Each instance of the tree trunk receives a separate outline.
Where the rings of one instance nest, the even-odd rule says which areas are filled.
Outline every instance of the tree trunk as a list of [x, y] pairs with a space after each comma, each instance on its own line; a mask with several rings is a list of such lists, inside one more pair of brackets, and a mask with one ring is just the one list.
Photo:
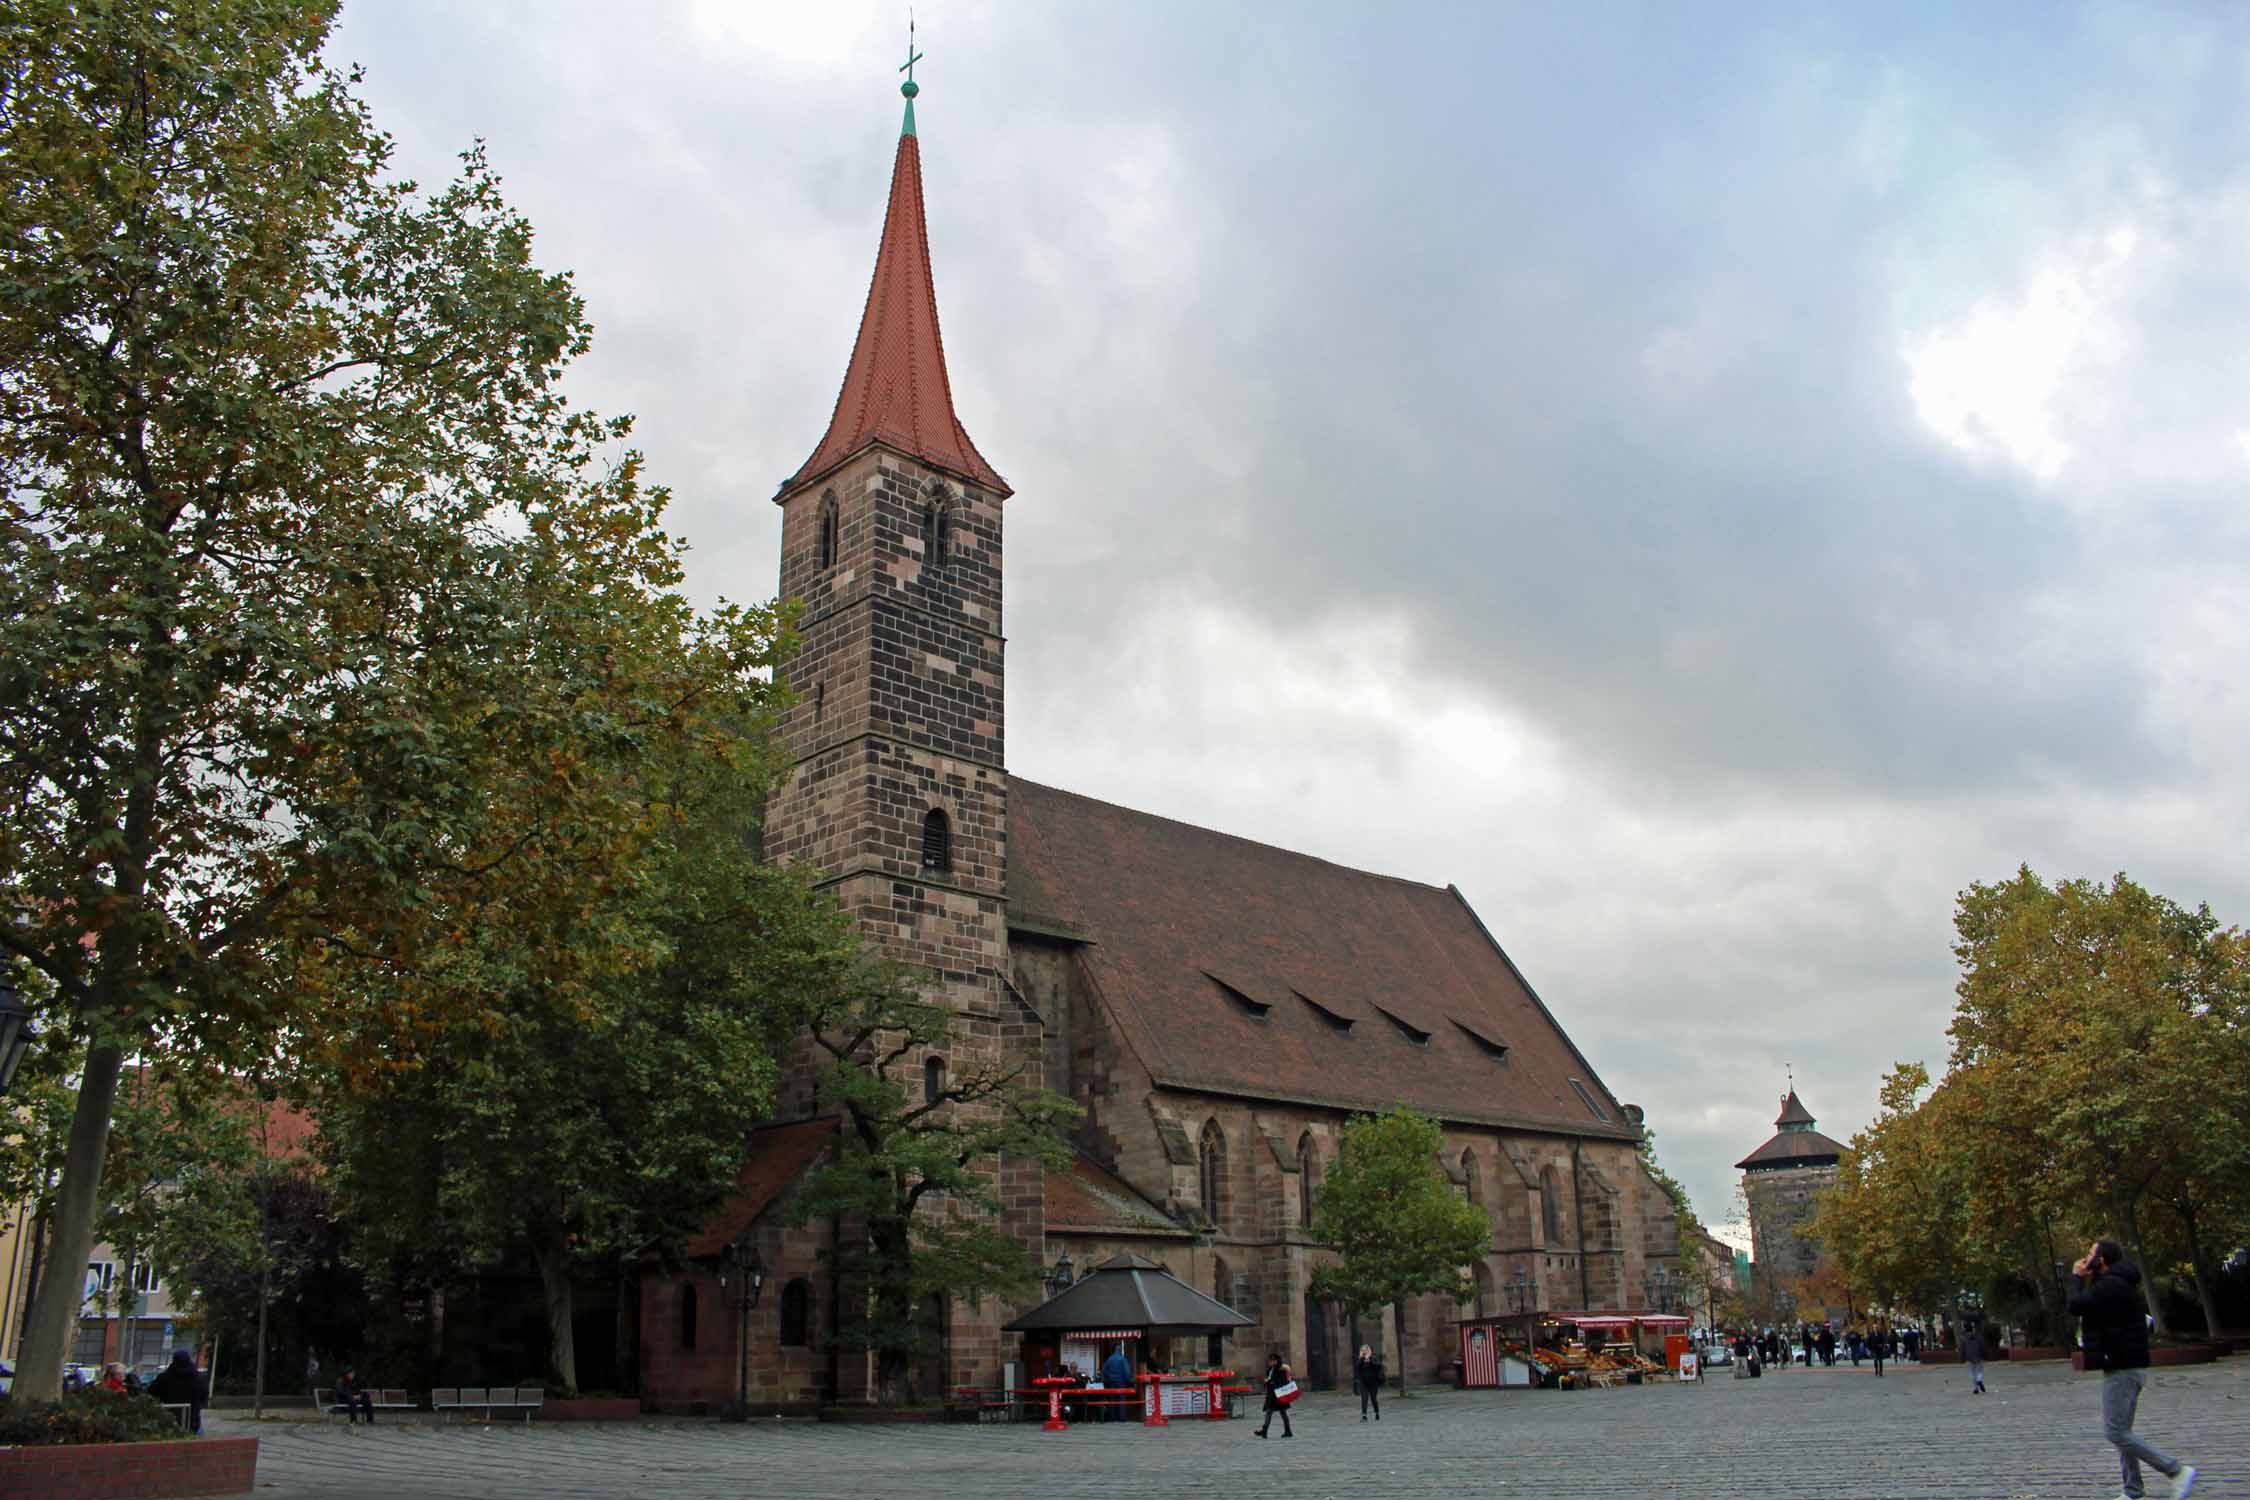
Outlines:
[[884, 1225], [870, 1233], [874, 1261], [875, 1319], [880, 1334], [876, 1346], [878, 1403], [887, 1406], [903, 1404], [911, 1349], [901, 1339], [919, 1336], [920, 1320], [910, 1276], [911, 1252], [905, 1220], [893, 1225]]
[[[265, 1246], [260, 1265], [258, 1307], [254, 1366], [253, 1418], [262, 1418], [266, 1382], [269, 1311], [271, 1300], [271, 1259], [270, 1246]], [[265, 1232], [261, 1221], [261, 1236]]]
[[2216, 1267], [2208, 1260], [2205, 1244], [2197, 1226], [2197, 1216], [2192, 1205], [2182, 1205], [2178, 1210], [2187, 1239], [2198, 1297], [2206, 1320], [2206, 1338], [2216, 1338], [2221, 1331], [2215, 1295]]
[[119, 1341], [119, 1359], [131, 1370], [136, 1362], [134, 1356], [134, 1336], [137, 1324], [136, 1311], [138, 1304], [132, 1279], [138, 1262], [137, 1252], [128, 1247], [122, 1266], [123, 1278], [119, 1301], [120, 1336]]
[[2152, 1321], [2154, 1334], [2159, 1338], [2171, 1338], [2171, 1331], [2163, 1306], [2163, 1300], [2157, 1290], [2153, 1273], [2144, 1254], [2138, 1220], [2138, 1203], [2134, 1202], [2121, 1216], [2125, 1247], [2134, 1264], [2140, 1267], [2142, 1274], [2142, 1293]]
[[1393, 1306], [1398, 1332], [1399, 1365], [1398, 1387], [1401, 1398], [1410, 1394], [1408, 1381], [1411, 1358], [1411, 1348], [1407, 1306], [1407, 1299], [1402, 1298], [1395, 1301]]
[[544, 1304], [550, 1340], [549, 1363], [551, 1377], [563, 1397], [578, 1395], [573, 1319], [574, 1309], [570, 1256], [560, 1220], [545, 1226], [534, 1237], [533, 1251], [541, 1274]]
[[83, 1290], [82, 1277], [67, 1274], [67, 1268], [85, 1266], [90, 1256], [111, 1116], [125, 1053], [117, 1044], [100, 1044], [89, 1049], [73, 1115], [55, 1213], [54, 1242], [50, 1250], [50, 1268], [36, 1294], [24, 1338], [15, 1389], [19, 1400], [39, 1401], [56, 1399]]

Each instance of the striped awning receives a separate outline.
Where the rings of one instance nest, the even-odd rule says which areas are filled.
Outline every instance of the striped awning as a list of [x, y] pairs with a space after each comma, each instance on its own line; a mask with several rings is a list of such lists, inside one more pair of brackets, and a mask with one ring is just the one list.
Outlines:
[[1142, 1337], [1141, 1331], [1134, 1329], [1112, 1329], [1108, 1330], [1069, 1330], [1063, 1336], [1075, 1340], [1089, 1341], [1108, 1340], [1136, 1340]]

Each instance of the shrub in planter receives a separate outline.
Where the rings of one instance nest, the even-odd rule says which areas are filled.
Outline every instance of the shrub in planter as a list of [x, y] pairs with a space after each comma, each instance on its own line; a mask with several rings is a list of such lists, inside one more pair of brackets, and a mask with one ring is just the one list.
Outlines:
[[152, 1397], [97, 1390], [67, 1393], [54, 1402], [19, 1402], [11, 1395], [0, 1395], [0, 1446], [30, 1446], [178, 1440], [186, 1436], [175, 1417]]

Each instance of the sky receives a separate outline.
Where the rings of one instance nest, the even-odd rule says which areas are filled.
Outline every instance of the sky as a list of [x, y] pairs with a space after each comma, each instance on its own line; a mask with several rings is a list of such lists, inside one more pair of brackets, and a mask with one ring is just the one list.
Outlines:
[[[958, 415], [1016, 492], [1007, 505], [1008, 765], [1026, 778], [1465, 893], [1714, 1224], [1735, 1211], [1735, 1161], [1766, 1139], [1789, 1075], [1826, 1132], [1848, 1141], [1894, 1061], [1946, 1058], [1956, 894], [2027, 864], [2049, 878], [2121, 872], [2233, 924], [2250, 918], [2244, 653], [2250, 633], [2250, 9], [2215, 4], [1896, 6], [1017, 4], [921, 0], [917, 112], [937, 291]], [[700, 601], [770, 597], [778, 571], [775, 491], [824, 432], [867, 289], [899, 125], [904, 4], [347, 2], [329, 58], [354, 63], [402, 171], [434, 185], [480, 137], [549, 268], [573, 270], [597, 331], [571, 392], [595, 410], [632, 413]]]

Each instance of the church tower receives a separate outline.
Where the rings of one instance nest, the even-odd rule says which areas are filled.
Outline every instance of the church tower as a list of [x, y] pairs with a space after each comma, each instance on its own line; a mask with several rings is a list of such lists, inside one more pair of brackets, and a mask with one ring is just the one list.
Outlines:
[[[796, 770], [767, 811], [767, 857], [813, 865], [874, 946], [929, 976], [923, 993], [959, 1017], [935, 1076], [1038, 1050], [1037, 1021], [1007, 987], [1007, 780], [1004, 766], [1003, 507], [1011, 488], [977, 450], [954, 411], [935, 302], [914, 111], [918, 87], [909, 76], [885, 219], [863, 315], [829, 426], [810, 456], [774, 496], [783, 513], [780, 595], [801, 602], [801, 650], [787, 671], [800, 700], [785, 727]], [[995, 1370], [1002, 1313], [989, 1297], [980, 1309], [947, 1309], [944, 1367]], [[1043, 1214], [1039, 1166], [1003, 1165], [1004, 1226], [1025, 1244], [1027, 1260], [1042, 1253]]]

